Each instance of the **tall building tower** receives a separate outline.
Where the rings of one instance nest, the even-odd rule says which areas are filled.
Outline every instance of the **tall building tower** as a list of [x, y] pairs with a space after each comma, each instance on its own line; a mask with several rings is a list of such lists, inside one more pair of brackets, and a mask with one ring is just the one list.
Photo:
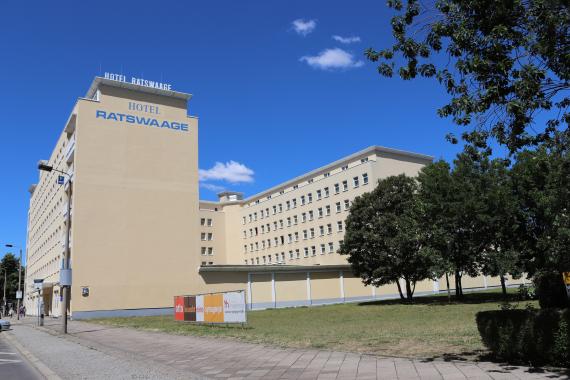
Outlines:
[[[127, 81], [122, 75], [106, 78], [96, 77], [84, 98], [78, 99], [47, 164], [70, 175], [72, 185], [70, 244], [73, 275], [70, 310], [74, 318], [102, 315], [109, 310], [120, 316], [120, 311], [146, 309], [146, 313], [171, 307], [173, 295], [189, 291], [184, 284], [190, 285], [188, 271], [196, 271], [201, 258], [193, 253], [199, 250], [198, 213], [198, 119], [187, 115], [188, 94], [169, 90], [170, 86], [157, 83]], [[42, 312], [48, 315], [61, 315], [59, 273], [64, 250], [65, 216], [67, 208], [64, 186], [57, 184], [58, 172], [41, 172], [38, 184], [32, 186], [28, 222], [27, 260], [25, 305], [31, 314], [38, 309], [38, 293], [33, 290], [33, 279], [44, 279]]]

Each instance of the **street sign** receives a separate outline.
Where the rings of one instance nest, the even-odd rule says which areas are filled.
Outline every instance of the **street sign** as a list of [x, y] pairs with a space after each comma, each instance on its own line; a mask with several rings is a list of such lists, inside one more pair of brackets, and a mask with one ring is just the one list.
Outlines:
[[57, 181], [57, 182], [59, 185], [63, 185], [65, 182], [65, 177], [61, 175], [59, 175]]
[[17, 291], [16, 294], [16, 299], [22, 299], [22, 291]]

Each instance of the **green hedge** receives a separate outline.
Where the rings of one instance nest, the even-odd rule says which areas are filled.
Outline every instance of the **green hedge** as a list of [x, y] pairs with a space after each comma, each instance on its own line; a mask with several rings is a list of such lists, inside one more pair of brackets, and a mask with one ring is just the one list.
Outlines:
[[485, 311], [477, 313], [476, 319], [478, 328], [484, 344], [497, 358], [514, 363], [537, 365], [552, 365], [566, 367], [570, 367], [570, 311], [555, 309], [527, 310], [514, 309], [510, 310]]

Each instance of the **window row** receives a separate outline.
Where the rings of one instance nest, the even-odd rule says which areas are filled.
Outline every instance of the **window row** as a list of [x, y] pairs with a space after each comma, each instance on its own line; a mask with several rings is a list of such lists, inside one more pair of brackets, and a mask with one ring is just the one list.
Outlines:
[[214, 224], [212, 224], [212, 219], [208, 218], [201, 218], [200, 221], [201, 226], [206, 226], [210, 227]]
[[213, 255], [213, 247], [201, 247], [201, 253], [203, 256], [208, 255]]
[[[299, 202], [297, 202], [297, 198], [285, 201], [285, 203], [280, 203], [264, 209], [258, 212], [254, 212], [242, 217], [242, 224], [254, 222], [259, 219], [263, 219], [276, 214], [296, 208], [298, 203], [302, 206], [313, 202], [313, 193], [311, 192], [307, 194], [299, 196]], [[362, 179], [358, 176], [353, 177], [352, 182], [353, 188], [358, 188], [362, 180], [362, 185], [366, 185], [369, 181], [367, 172], [362, 174]], [[342, 191], [349, 191], [349, 184], [348, 180], [345, 180], [340, 183], [336, 183], [333, 187], [334, 194], [338, 194]], [[322, 189], [316, 190], [315, 195], [316, 201], [330, 196], [330, 187], [325, 187]]]
[[[259, 242], [255, 242], [243, 245], [245, 253], [278, 246], [281, 245], [299, 242], [301, 235], [303, 240], [311, 239], [316, 237], [318, 232], [318, 236], [322, 236], [333, 234], [333, 224], [327, 224], [326, 226], [322, 225], [317, 228], [319, 229], [312, 228], [303, 230], [300, 235], [300, 232], [289, 233], [286, 237], [283, 235], [269, 239], [264, 239]], [[344, 229], [343, 221], [338, 221], [336, 224], [336, 231], [341, 233]]]
[[202, 232], [201, 235], [201, 240], [204, 241], [209, 241], [213, 240], [213, 235], [212, 233], [208, 233]]
[[[322, 255], [335, 253], [334, 243], [329, 241], [326, 245], [321, 243], [319, 247], [315, 246], [305, 247], [301, 250], [301, 249], [290, 250], [288, 253], [288, 259], [293, 260], [303, 258], [315, 257], [319, 253]], [[284, 263], [286, 260], [285, 251], [280, 253], [270, 254], [259, 257], [245, 259], [244, 261], [246, 265], [256, 265], [277, 264]], [[342, 243], [342, 239], [339, 243], [339, 248]]]
[[[263, 224], [259, 227], [254, 227], [242, 231], [243, 238], [252, 237], [267, 233], [288, 227], [294, 226], [298, 224], [299, 220], [303, 223], [315, 220], [315, 215], [318, 219], [331, 215], [331, 205], [326, 205], [325, 207], [321, 207], [316, 210], [316, 213], [312, 210], [300, 214], [300, 219], [298, 215], [294, 215], [285, 219], [281, 219], [272, 223]], [[336, 202], [334, 208], [336, 213], [340, 213], [343, 210], [348, 211], [352, 203], [347, 199], [342, 202]]]

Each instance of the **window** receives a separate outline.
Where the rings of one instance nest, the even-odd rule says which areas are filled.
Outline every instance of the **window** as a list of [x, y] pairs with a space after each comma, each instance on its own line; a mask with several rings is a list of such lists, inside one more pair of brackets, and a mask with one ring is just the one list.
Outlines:
[[296, 198], [295, 198], [293, 199], [292, 200], [292, 207], [295, 208], [296, 208], [297, 204]]
[[353, 185], [355, 188], [359, 187], [359, 177], [357, 176], [355, 177], [353, 177]]
[[335, 185], [334, 183], [334, 188], [335, 194], [338, 194], [340, 191], [340, 186], [337, 182]]
[[306, 239], [308, 238], [308, 234], [307, 230], [303, 230], [303, 239], [307, 240]]
[[348, 189], [348, 180], [347, 182], [346, 180], [342, 182], [343, 187], [343, 191], [347, 191]]
[[325, 174], [324, 172], [324, 178], [330, 177], [330, 172], [326, 172]]
[[337, 214], [339, 212], [341, 212], [341, 204], [340, 202], [336, 202], [336, 210]]
[[290, 210], [291, 206], [291, 202], [290, 201], [286, 201], [286, 210]]
[[272, 213], [274, 216], [277, 212], [277, 206], [275, 205], [273, 206], [272, 207]]
[[272, 256], [270, 255], [268, 255], [268, 262], [271, 263], [272, 261]]
[[369, 162], [367, 161], [369, 160], [368, 157], [361, 159], [361, 163]]
[[320, 189], [316, 191], [317, 199], [318, 200], [320, 200], [322, 197], [322, 192]]
[[308, 181], [309, 185], [311, 182], [312, 184], [314, 180], [313, 179], [309, 179]]
[[289, 252], [289, 256], [290, 260], [294, 259], [294, 254], [292, 250], [290, 251]]
[[305, 205], [305, 197], [304, 195], [300, 197], [301, 201], [301, 205]]
[[293, 217], [293, 223], [294, 225], [298, 224], [298, 217], [299, 216], [295, 215]]
[[331, 242], [328, 243], [329, 253], [333, 253], [334, 251], [334, 244]]
[[300, 250], [298, 249], [295, 250], [296, 258], [297, 259], [301, 258], [300, 257]]
[[266, 215], [264, 216], [269, 217], [270, 213], [269, 215], [269, 208], [266, 208], [265, 213]]
[[271, 240], [269, 239], [267, 239], [267, 246], [270, 247], [271, 247]]
[[208, 264], [204, 261], [202, 261], [201, 264], [201, 266], [204, 266]]
[[330, 205], [326, 205], [328, 206], [325, 206], [325, 215], [328, 216], [331, 214], [331, 209]]
[[201, 247], [201, 253], [202, 255], [206, 255], [207, 252], [206, 247]]
[[278, 207], [279, 212], [280, 214], [283, 210], [282, 204], [280, 203], [279, 202]]
[[208, 247], [208, 255], [213, 255], [213, 247]]
[[309, 216], [309, 221], [312, 221], [314, 218], [314, 213], [311, 209], [308, 214]]
[[277, 229], [277, 221], [274, 221], [273, 226], [274, 224], [274, 231], [278, 230]]
[[337, 229], [339, 232], [343, 231], [343, 223], [342, 221], [338, 221], [337, 224]]
[[327, 224], [327, 233], [330, 234], [332, 233], [332, 224]]
[[293, 235], [292, 234], [288, 234], [288, 243], [292, 243], [293, 239]]
[[325, 254], [326, 250], [326, 248], [325, 244], [321, 244], [320, 246], [321, 250], [321, 254]]
[[246, 217], [244, 217], [246, 216], [242, 217], [242, 224], [245, 224], [246, 222]]
[[265, 225], [262, 225], [261, 228], [261, 233], [264, 234], [265, 232]]
[[310, 228], [310, 237], [313, 238], [315, 237], [315, 230], [314, 228]]
[[254, 228], [255, 234], [255, 236], [258, 236], [258, 227], [256, 227]]
[[278, 246], [279, 242], [279, 238], [277, 237], [274, 238], [274, 242], [275, 244], [273, 245]]
[[244, 253], [247, 253], [247, 245], [244, 245]]
[[291, 217], [287, 217], [287, 226], [290, 227], [291, 225]]
[[262, 257], [263, 261], [263, 264], [266, 264], [267, 262], [266, 256], [264, 256]]
[[212, 233], [208, 233], [207, 236], [207, 240], [210, 241], [213, 239], [213, 235]]
[[206, 240], [206, 234], [207, 233], [203, 232], [201, 234], [201, 240], [204, 241]]
[[324, 216], [323, 209], [324, 208], [318, 208], [318, 217], [321, 218]]
[[308, 203], [312, 203], [312, 193], [308, 193], [307, 197], [308, 201]]
[[248, 216], [248, 222], [252, 222], [252, 216], [250, 213]]
[[281, 262], [284, 262], [285, 260], [285, 253], [283, 252], [281, 252]]
[[256, 260], [256, 264], [259, 265], [259, 259], [257, 256]]
[[324, 190], [324, 195], [325, 197], [329, 197], [329, 187], [325, 187]]
[[296, 189], [298, 189], [298, 185], [294, 185], [293, 187], [294, 191]]
[[312, 256], [316, 256], [316, 248], [315, 246], [311, 246], [311, 250]]
[[350, 208], [350, 201], [348, 200], [344, 200], [344, 209], [347, 210]]
[[367, 173], [363, 173], [362, 175], [363, 183], [364, 185], [368, 184], [368, 175]]
[[204, 226], [206, 221], [205, 218], [201, 218], [200, 221], [201, 226]]
[[258, 251], [259, 249], [259, 244], [257, 241], [255, 244], [255, 250]]
[[256, 221], [257, 221], [257, 213], [256, 211], [253, 215], [253, 220]]
[[305, 258], [309, 256], [309, 251], [308, 247], [305, 247], [304, 250], [304, 256]]
[[344, 171], [348, 169], [348, 165], [343, 165], [345, 166], [342, 166], [341, 170], [342, 168], [342, 171]]
[[284, 226], [284, 224], [283, 220], [279, 220], [279, 225], [281, 230]]
[[299, 233], [297, 232], [294, 233], [295, 239], [294, 239], [296, 242], [299, 241]]
[[306, 222], [307, 220], [306, 213], [302, 213], [301, 216], [301, 218], [302, 222]]
[[323, 236], [325, 232], [324, 226], [320, 225], [322, 226], [319, 226], [319, 230], [320, 236]]
[[266, 247], [265, 240], [262, 240], [261, 244], [262, 242], [262, 249], [265, 249]]

